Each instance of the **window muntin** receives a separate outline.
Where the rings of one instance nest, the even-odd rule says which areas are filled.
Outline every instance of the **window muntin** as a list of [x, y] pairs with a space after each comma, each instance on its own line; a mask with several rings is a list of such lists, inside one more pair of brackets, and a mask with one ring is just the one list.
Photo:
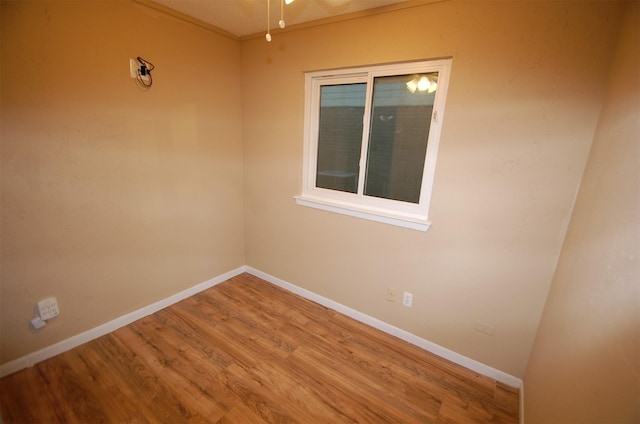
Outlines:
[[389, 65], [334, 71], [306, 73], [305, 137], [305, 156], [302, 194], [295, 199], [299, 204], [407, 227], [425, 230], [429, 227], [428, 211], [450, 67], [451, 60], [439, 60], [405, 64]]

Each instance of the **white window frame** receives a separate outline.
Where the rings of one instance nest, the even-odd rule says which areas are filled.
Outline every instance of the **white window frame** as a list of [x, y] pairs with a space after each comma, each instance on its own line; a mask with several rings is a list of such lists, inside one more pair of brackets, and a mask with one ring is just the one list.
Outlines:
[[[451, 58], [425, 61], [333, 70], [309, 72], [305, 73], [305, 118], [304, 127], [303, 182], [301, 195], [294, 197], [297, 204], [314, 208], [418, 230], [427, 231], [431, 224], [428, 218], [438, 148], [444, 114], [446, 96], [449, 82]], [[370, 124], [370, 109], [372, 105], [373, 82], [375, 77], [428, 73], [438, 71], [438, 82], [431, 119], [419, 202], [415, 203], [365, 196], [363, 192]], [[320, 88], [324, 85], [347, 84], [358, 82], [367, 83], [367, 88], [361, 149], [360, 165], [357, 194], [316, 187], [316, 177], [319, 111], [320, 107]]]

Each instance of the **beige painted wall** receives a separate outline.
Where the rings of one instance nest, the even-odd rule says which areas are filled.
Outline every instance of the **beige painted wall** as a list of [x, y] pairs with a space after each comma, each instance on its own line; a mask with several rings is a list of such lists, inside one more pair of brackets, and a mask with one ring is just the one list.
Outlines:
[[[0, 331], [1, 335], [0, 364], [87, 330], [244, 264], [243, 179], [241, 123], [239, 42], [134, 3], [109, 1], [60, 1], [34, 2], [2, 1], [1, 105], [2, 109], [2, 251]], [[52, 295], [57, 296], [62, 313], [37, 334], [28, 327], [37, 301]], [[155, 64], [153, 88], [145, 92], [139, 89], [129, 75], [129, 59], [140, 55]]]
[[[595, 129], [621, 10], [617, 3], [604, 2], [455, 2], [433, 4], [274, 35], [270, 44], [261, 37], [242, 42], [243, 96], [243, 128], [245, 167], [246, 256], [247, 264], [389, 323], [514, 376], [523, 376]], [[453, 56], [452, 74], [436, 172], [430, 217], [434, 226], [425, 233], [297, 206], [292, 197], [301, 193], [304, 71]], [[385, 301], [386, 287], [414, 293], [414, 305], [411, 309]], [[476, 320], [495, 326], [495, 334], [489, 337], [474, 330]]]
[[632, 2], [626, 11], [606, 98], [571, 222], [524, 380], [526, 423], [640, 423], [640, 3]]
[[[597, 123], [622, 8], [610, 2], [445, 2], [277, 34], [269, 45], [262, 37], [239, 42], [131, 2], [3, 2], [1, 85], [2, 220], [0, 302], [1, 364], [159, 300], [245, 263], [516, 376], [523, 376]], [[304, 70], [453, 56], [453, 69], [430, 215], [434, 227], [424, 233], [296, 206], [293, 197], [301, 192]], [[35, 302], [50, 295], [57, 295], [63, 313], [38, 334], [28, 329]], [[140, 54], [156, 64], [153, 89], [141, 92], [127, 74], [128, 59]], [[414, 293], [413, 309], [384, 301], [388, 286]], [[493, 338], [472, 330], [477, 320], [497, 327]]]

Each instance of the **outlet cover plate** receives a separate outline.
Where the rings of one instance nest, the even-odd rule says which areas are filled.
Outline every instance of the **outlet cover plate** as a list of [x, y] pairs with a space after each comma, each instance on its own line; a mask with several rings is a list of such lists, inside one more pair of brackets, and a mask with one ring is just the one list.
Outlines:
[[406, 307], [412, 307], [413, 300], [413, 296], [412, 293], [406, 292], [404, 292], [403, 297], [403, 305]]
[[55, 317], [59, 315], [59, 310], [57, 300], [55, 297], [50, 297], [52, 298], [45, 299], [37, 303], [38, 311], [39, 315], [42, 320], [47, 320]]
[[387, 293], [386, 300], [390, 302], [395, 302], [396, 298], [396, 289], [394, 288], [387, 288]]
[[474, 329], [479, 332], [489, 336], [493, 336], [495, 331], [495, 327], [491, 325], [478, 321], [475, 324]]

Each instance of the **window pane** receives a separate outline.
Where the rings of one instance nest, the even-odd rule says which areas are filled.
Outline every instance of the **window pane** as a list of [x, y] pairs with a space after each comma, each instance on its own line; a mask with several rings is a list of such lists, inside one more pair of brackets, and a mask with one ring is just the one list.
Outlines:
[[374, 78], [374, 87], [365, 184], [365, 195], [415, 203], [419, 203], [427, 144], [438, 77], [438, 72], [410, 75]]
[[317, 187], [355, 193], [357, 193], [360, 155], [361, 151], [364, 109], [366, 94], [366, 84], [362, 83], [352, 84], [321, 86], [320, 111], [318, 134], [318, 150], [316, 183]]

